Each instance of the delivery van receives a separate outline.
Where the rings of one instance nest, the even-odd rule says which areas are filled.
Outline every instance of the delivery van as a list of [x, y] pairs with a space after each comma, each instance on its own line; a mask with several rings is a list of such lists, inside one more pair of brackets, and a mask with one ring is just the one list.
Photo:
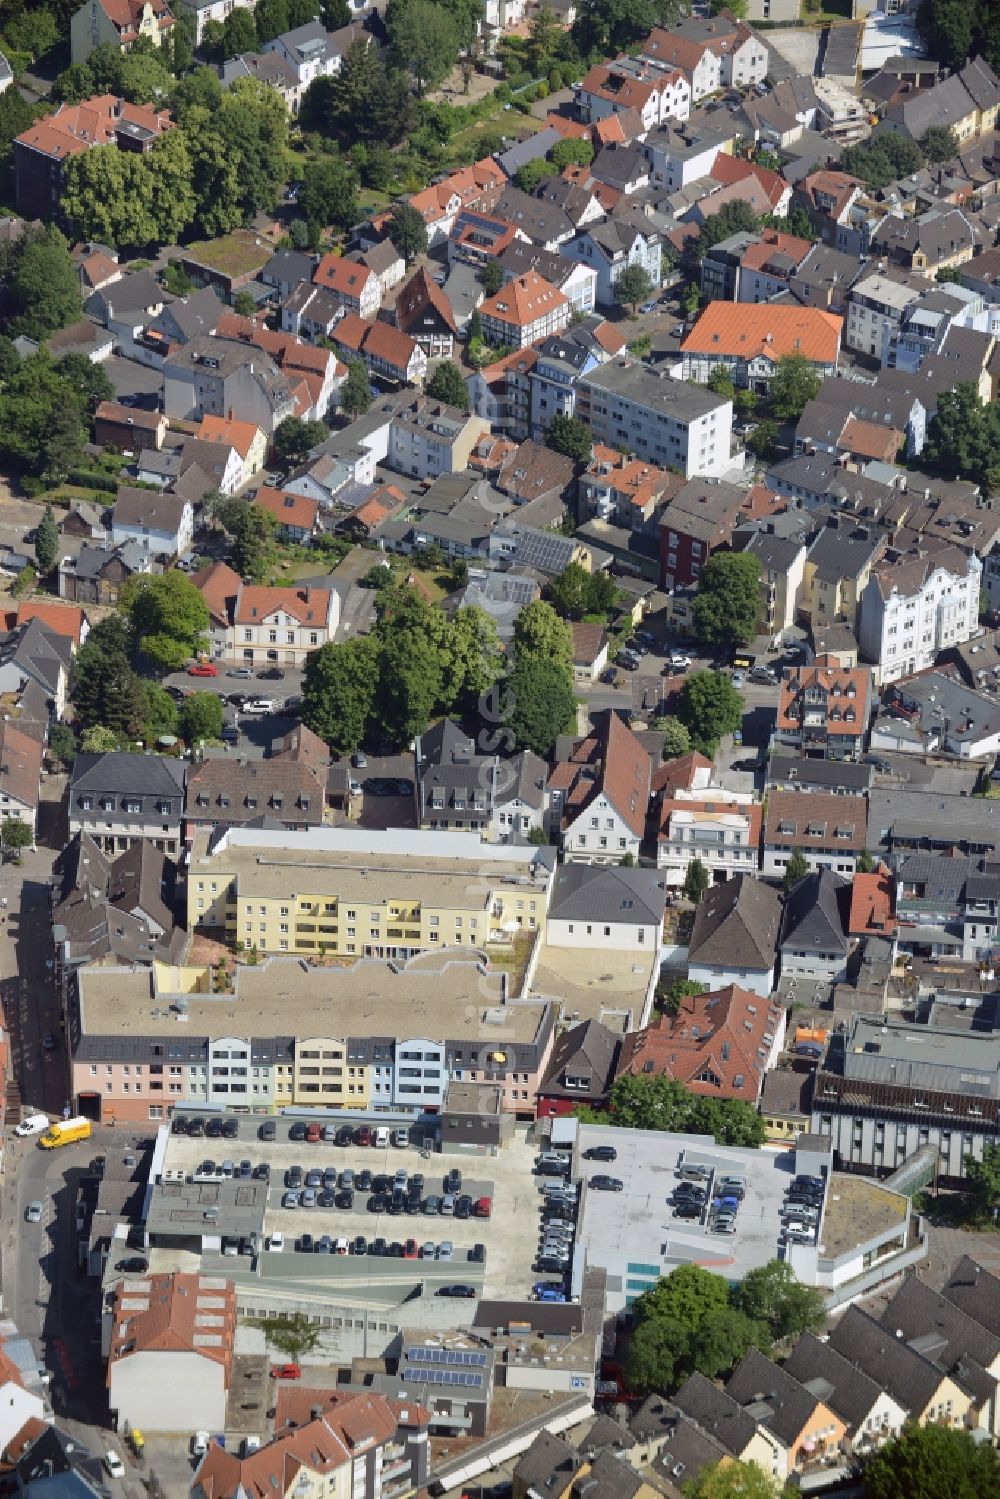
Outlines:
[[50, 1124], [49, 1118], [43, 1114], [34, 1114], [29, 1116], [14, 1128], [14, 1134], [22, 1137], [40, 1134], [48, 1129]]
[[79, 1140], [89, 1138], [91, 1134], [91, 1120], [79, 1116], [65, 1121], [60, 1121], [53, 1124], [41, 1135], [39, 1142], [41, 1148], [50, 1149], [60, 1147]]

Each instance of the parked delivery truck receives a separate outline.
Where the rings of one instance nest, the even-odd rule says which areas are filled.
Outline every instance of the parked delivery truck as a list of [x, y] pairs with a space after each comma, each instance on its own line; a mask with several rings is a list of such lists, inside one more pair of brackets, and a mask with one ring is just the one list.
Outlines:
[[40, 1136], [40, 1146], [46, 1150], [69, 1144], [75, 1141], [88, 1138], [91, 1134], [91, 1120], [80, 1116], [55, 1123]]

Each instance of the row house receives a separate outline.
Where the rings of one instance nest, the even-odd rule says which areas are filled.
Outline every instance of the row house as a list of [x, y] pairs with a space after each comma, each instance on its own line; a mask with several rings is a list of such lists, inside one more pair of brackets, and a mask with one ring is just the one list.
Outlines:
[[668, 31], [655, 27], [643, 44], [641, 55], [672, 73], [679, 72], [686, 80], [690, 89], [690, 102], [695, 104], [708, 95], [718, 91], [722, 86], [722, 60], [720, 54], [705, 42], [680, 35], [677, 29]]
[[429, 359], [452, 358], [458, 329], [453, 309], [448, 297], [435, 282], [425, 267], [419, 267], [398, 293], [394, 311], [396, 325], [404, 334], [413, 339]]
[[519, 234], [499, 258], [506, 283], [533, 270], [561, 292], [570, 302], [573, 313], [592, 314], [595, 308], [597, 271], [592, 267], [559, 251], [550, 251], [533, 244]]
[[707, 792], [679, 789], [673, 797], [662, 800], [657, 838], [657, 868], [664, 871], [668, 885], [675, 888], [683, 887], [690, 866], [696, 859], [708, 870], [713, 880], [723, 880], [734, 874], [757, 871], [759, 863], [763, 808], [750, 795], [712, 787]]
[[866, 667], [844, 668], [832, 656], [820, 656], [811, 666], [786, 668], [780, 688], [775, 732], [778, 742], [793, 746], [802, 756], [838, 760], [857, 760], [864, 750], [872, 706], [872, 683], [870, 670]]
[[382, 288], [379, 279], [366, 265], [356, 260], [329, 252], [322, 257], [313, 274], [314, 285], [329, 293], [339, 305], [366, 320], [375, 317], [381, 304]]
[[522, 751], [509, 760], [478, 752], [476, 745], [452, 720], [444, 718], [413, 740], [418, 825], [426, 829], [481, 831], [488, 841], [525, 842], [534, 829], [544, 830], [547, 818], [546, 764], [530, 751]]
[[289, 384], [295, 401], [295, 414], [306, 420], [324, 420], [346, 376], [346, 369], [330, 350], [316, 347], [297, 337], [270, 329], [260, 317], [247, 318], [225, 310], [217, 323], [217, 332], [220, 338], [234, 340], [246, 347], [261, 351], [270, 358]]
[[117, 752], [77, 754], [68, 781], [68, 829], [70, 839], [81, 833], [89, 834], [100, 850], [107, 852], [121, 852], [146, 839], [161, 851], [174, 856], [180, 851], [187, 766], [181, 761], [158, 755], [133, 755]]
[[597, 518], [635, 533], [656, 535], [658, 511], [683, 487], [679, 476], [596, 443], [591, 461], [579, 482], [578, 506], [580, 519]]
[[702, 568], [714, 551], [731, 546], [736, 526], [745, 518], [748, 495], [746, 490], [722, 480], [691, 479], [678, 490], [659, 514], [659, 542], [660, 586], [666, 589], [689, 586], [696, 582]]
[[662, 237], [643, 216], [622, 213], [586, 227], [563, 247], [563, 253], [593, 269], [596, 278], [595, 289], [596, 301], [604, 306], [616, 305], [615, 284], [624, 271], [636, 265], [645, 271], [654, 287], [659, 286], [662, 273]]
[[733, 539], [734, 549], [747, 550], [757, 557], [760, 567], [761, 617], [760, 632], [773, 637], [792, 626], [797, 618], [805, 570], [806, 544], [796, 538], [786, 538], [767, 531], [765, 521], [765, 529], [735, 532]]
[[234, 600], [230, 629], [227, 633], [226, 659], [238, 660], [245, 664], [286, 664], [300, 669], [311, 652], [333, 639], [339, 621], [340, 599], [336, 589], [322, 589], [307, 585], [286, 588], [247, 584], [241, 581]]
[[531, 394], [531, 436], [543, 441], [545, 432], [555, 415], [575, 416], [578, 381], [585, 375], [608, 361], [624, 344], [620, 334], [610, 325], [592, 316], [567, 327], [561, 334], [542, 340], [537, 347], [537, 356], [530, 376]]
[[485, 339], [492, 344], [520, 349], [561, 332], [569, 323], [572, 310], [567, 298], [533, 270], [505, 284], [495, 295], [484, 300], [479, 309]]
[[679, 69], [666, 70], [646, 59], [634, 59], [624, 56], [613, 63], [593, 65], [577, 87], [574, 100], [580, 119], [591, 124], [625, 110], [636, 110], [646, 131], [668, 119], [687, 120], [691, 104], [691, 84]]
[[142, 38], [157, 48], [172, 37], [175, 20], [165, 0], [92, 0], [87, 0], [70, 17], [71, 60], [75, 63], [84, 63], [98, 46], [108, 45], [124, 55]]
[[877, 681], [883, 684], [928, 669], [941, 651], [959, 646], [977, 631], [982, 568], [980, 557], [947, 543], [938, 543], [921, 537], [905, 550], [892, 547], [876, 566], [860, 599], [858, 615], [858, 639], [863, 657], [873, 665]]
[[280, 540], [295, 544], [307, 544], [317, 532], [320, 506], [319, 501], [263, 485], [253, 497], [253, 504], [273, 517], [275, 524], [275, 534]]
[[618, 865], [627, 854], [638, 861], [650, 794], [651, 767], [647, 751], [614, 710], [606, 709], [593, 715], [593, 729], [588, 736], [577, 742], [569, 759], [554, 766], [548, 781], [552, 829], [561, 829], [565, 860]]
[[[471, 167], [463, 168], [411, 197], [408, 203], [421, 214], [427, 230], [429, 247], [433, 247], [447, 238], [459, 212], [464, 209], [491, 211], [506, 182], [506, 177], [499, 165], [488, 156], [476, 162]], [[383, 221], [374, 221], [373, 227], [381, 230], [390, 215], [386, 214]]]
[[772, 792], [769, 797], [763, 839], [762, 874], [768, 878], [781, 878], [794, 851], [801, 853], [810, 870], [828, 869], [846, 876], [854, 876], [858, 858], [867, 846], [867, 811], [864, 799], [827, 794], [794, 792]]
[[536, 349], [530, 347], [515, 350], [467, 377], [466, 383], [469, 394], [470, 409], [488, 422], [492, 431], [502, 433], [516, 441], [527, 439], [532, 433], [531, 417], [533, 384], [531, 376], [539, 357]]
[[724, 10], [718, 15], [702, 18], [691, 16], [678, 21], [669, 31], [654, 30], [643, 46], [642, 55], [652, 57], [662, 52], [664, 45], [663, 38], [681, 40], [706, 49], [719, 62], [719, 84], [724, 87], [748, 88], [765, 80], [769, 61], [767, 46], [746, 23]]
[[897, 865], [896, 908], [899, 948], [918, 957], [960, 958], [964, 963], [992, 962], [997, 948], [998, 916], [1000, 909], [1000, 869], [989, 859], [919, 853], [905, 858]]
[[191, 770], [186, 788], [185, 839], [189, 844], [197, 833], [250, 825], [264, 818], [295, 832], [322, 825], [326, 799], [326, 780], [330, 757], [325, 745], [302, 725], [276, 753], [260, 760], [209, 758]]

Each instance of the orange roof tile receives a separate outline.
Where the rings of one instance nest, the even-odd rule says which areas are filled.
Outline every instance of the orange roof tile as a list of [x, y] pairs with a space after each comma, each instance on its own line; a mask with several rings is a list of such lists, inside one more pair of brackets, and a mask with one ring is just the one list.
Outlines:
[[191, 580], [202, 594], [212, 617], [217, 623], [228, 625], [231, 621], [232, 613], [241, 585], [241, 578], [227, 563], [219, 561], [193, 575]]
[[16, 624], [21, 625], [32, 619], [37, 619], [47, 629], [55, 634], [71, 640], [75, 648], [80, 645], [85, 617], [84, 610], [74, 605], [53, 603], [42, 600], [21, 600], [17, 607]]
[[245, 584], [241, 583], [234, 610], [234, 623], [246, 625], [260, 623], [276, 612], [288, 613], [302, 624], [325, 625], [329, 611], [331, 591], [306, 585], [290, 588]]
[[867, 732], [871, 689], [871, 672], [864, 666], [849, 668], [838, 665], [834, 656], [822, 655], [811, 666], [786, 668], [780, 685], [776, 725], [780, 729], [796, 732], [801, 730], [806, 693], [825, 693], [828, 724], [831, 714], [837, 714], [834, 724], [836, 734], [859, 738]]
[[843, 319], [838, 315], [816, 308], [767, 304], [753, 304], [712, 301], [706, 307], [681, 345], [682, 354], [705, 354], [749, 360], [762, 355], [774, 361], [787, 354], [800, 353], [814, 363], [835, 364], [838, 356]]
[[895, 905], [895, 884], [893, 876], [886, 866], [880, 864], [876, 871], [856, 874], [853, 879], [848, 926], [848, 934], [854, 936], [871, 935], [889, 936], [896, 930]]
[[341, 295], [351, 297], [359, 300], [369, 282], [377, 279], [369, 268], [362, 264], [328, 252], [321, 259], [314, 273], [313, 283]]
[[713, 773], [715, 768], [713, 762], [699, 752], [692, 751], [662, 765], [652, 774], [651, 789], [654, 794], [665, 792], [671, 793], [681, 788], [690, 789], [694, 786], [696, 772], [703, 769]]
[[569, 306], [568, 300], [562, 292], [534, 271], [528, 271], [524, 275], [516, 277], [493, 296], [485, 299], [480, 308], [480, 316], [522, 328], [535, 322], [554, 310]]
[[175, 123], [168, 111], [156, 111], [151, 106], [133, 104], [109, 94], [93, 97], [76, 104], [61, 104], [55, 113], [35, 123], [17, 138], [18, 142], [51, 156], [62, 158], [114, 140], [116, 131], [122, 124], [134, 124], [158, 134], [172, 128]]
[[779, 1007], [734, 984], [725, 988], [682, 999], [677, 1015], [660, 1015], [645, 1030], [626, 1038], [618, 1074], [643, 1075], [649, 1072], [679, 1081], [699, 1096], [740, 1099], [756, 1104], [772, 1044], [765, 1037], [773, 1035], [782, 1018]]
[[593, 336], [603, 349], [610, 354], [616, 354], [626, 347], [627, 341], [623, 334], [615, 327], [606, 321], [602, 321], [593, 331]]
[[896, 429], [861, 419], [852, 415], [847, 420], [837, 442], [837, 447], [845, 452], [890, 463], [894, 462], [904, 437], [903, 433]]
[[402, 331], [407, 332], [414, 322], [422, 316], [428, 307], [433, 308], [449, 330], [456, 335], [458, 331], [451, 303], [443, 291], [433, 280], [424, 267], [419, 267], [399, 291], [395, 306], [396, 323]]
[[260, 435], [260, 430], [255, 423], [205, 413], [202, 417], [198, 434], [202, 440], [224, 444], [236, 449], [242, 458], [247, 458], [253, 445]]
[[109, 1385], [115, 1364], [139, 1352], [193, 1352], [225, 1367], [227, 1386], [233, 1360], [237, 1315], [235, 1290], [231, 1282], [178, 1271], [166, 1274], [149, 1275], [141, 1282], [129, 1281], [119, 1284], [116, 1292], [112, 1340], [108, 1363]]
[[571, 120], [553, 111], [546, 116], [546, 125], [554, 129], [565, 138], [588, 139], [590, 135], [590, 127], [578, 121]]
[[776, 253], [785, 256], [799, 264], [813, 247], [811, 242], [801, 237], [772, 230], [766, 230], [761, 241], [748, 246], [741, 259], [741, 267], [752, 270], [761, 270]]
[[706, 42], [697, 42], [677, 35], [661, 28], [654, 28], [642, 46], [642, 55], [649, 57], [665, 65], [672, 65], [688, 72], [693, 71], [701, 61], [706, 51], [710, 50], [710, 44]]
[[760, 186], [772, 204], [777, 205], [790, 190], [790, 186], [784, 178], [770, 170], [727, 153], [719, 151], [709, 175], [716, 181], [727, 185], [754, 179]]
[[368, 325], [368, 331], [364, 340], [364, 352], [385, 361], [394, 368], [402, 372], [406, 371], [417, 347], [414, 340], [408, 335], [389, 324], [381, 321]]
[[273, 515], [278, 524], [311, 532], [315, 527], [319, 512], [319, 501], [263, 485], [256, 493], [254, 502], [258, 507]]
[[264, 322], [254, 317], [245, 317], [232, 312], [224, 312], [219, 320], [216, 330], [217, 336], [232, 339], [259, 347], [270, 355], [275, 362], [285, 373], [302, 371], [325, 375], [333, 357], [330, 351], [307, 343], [297, 336], [268, 328]]
[[573, 821], [589, 804], [603, 793], [618, 814], [638, 838], [642, 839], [649, 800], [650, 766], [649, 756], [641, 743], [614, 710], [601, 710], [594, 714], [592, 732], [577, 744], [570, 759], [554, 768], [549, 784], [557, 789], [569, 788], [565, 801], [564, 826]]

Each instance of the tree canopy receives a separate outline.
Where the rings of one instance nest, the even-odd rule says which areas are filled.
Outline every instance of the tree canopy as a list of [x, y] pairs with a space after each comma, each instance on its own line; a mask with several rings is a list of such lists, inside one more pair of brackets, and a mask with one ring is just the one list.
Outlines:
[[574, 416], [557, 413], [552, 419], [545, 431], [545, 443], [548, 448], [572, 459], [575, 463], [582, 464], [589, 462], [592, 450], [592, 437], [590, 429], [582, 420]]
[[8, 305], [7, 329], [12, 336], [24, 335], [40, 341], [81, 316], [82, 309], [79, 278], [69, 254], [68, 241], [56, 227], [48, 225], [37, 229], [30, 227], [15, 241], [0, 252], [0, 272], [5, 280]]
[[573, 661], [573, 639], [569, 625], [559, 617], [552, 605], [542, 600], [536, 600], [520, 611], [514, 625], [513, 643], [515, 658], [530, 656], [553, 661], [572, 679]]
[[459, 25], [446, 7], [431, 0], [390, 0], [385, 15], [390, 41], [390, 58], [393, 65], [411, 74], [418, 94], [422, 94], [442, 81], [455, 63], [461, 42]]
[[223, 712], [221, 699], [215, 692], [197, 691], [185, 698], [181, 706], [179, 716], [182, 735], [189, 745], [219, 739], [223, 725]]
[[975, 384], [960, 381], [952, 390], [943, 392], [938, 399], [936, 412], [929, 422], [921, 461], [930, 471], [973, 480], [992, 492], [1000, 488], [1000, 406], [992, 402], [984, 404], [980, 399]]
[[817, 1333], [823, 1328], [826, 1318], [824, 1298], [819, 1291], [800, 1282], [786, 1262], [774, 1259], [749, 1271], [732, 1290], [732, 1304], [755, 1322], [766, 1324], [774, 1341], [786, 1341], [806, 1331]]
[[175, 670], [200, 653], [206, 642], [209, 620], [208, 608], [201, 593], [183, 573], [172, 568], [161, 575], [133, 575], [122, 588], [118, 608], [127, 618], [136, 646], [145, 657], [163, 670]]
[[283, 464], [293, 467], [302, 463], [313, 449], [329, 435], [327, 426], [321, 421], [303, 421], [300, 417], [293, 416], [283, 419], [274, 432], [274, 446], [276, 454]]
[[906, 177], [919, 170], [923, 164], [923, 154], [919, 146], [907, 136], [888, 131], [866, 141], [844, 148], [841, 159], [841, 170], [861, 179], [871, 191], [879, 191], [898, 178]]
[[606, 573], [590, 573], [578, 563], [571, 562], [546, 585], [545, 597], [561, 617], [572, 620], [581, 620], [585, 614], [606, 614], [616, 600], [618, 591], [613, 579]]
[[744, 701], [726, 673], [701, 669], [687, 676], [682, 691], [682, 718], [690, 732], [692, 746], [712, 758], [722, 736], [733, 732], [741, 725]]
[[353, 753], [361, 745], [372, 710], [379, 659], [378, 644], [372, 637], [359, 637], [336, 645], [330, 641], [308, 655], [303, 679], [302, 706], [303, 721], [326, 742], [334, 753], [340, 755]]
[[440, 400], [464, 412], [468, 411], [469, 403], [468, 391], [463, 377], [457, 365], [452, 360], [443, 360], [436, 368], [427, 386], [427, 394], [435, 399]]
[[978, 1160], [970, 1154], [965, 1157], [965, 1180], [971, 1220], [993, 1227], [1000, 1216], [1000, 1144], [988, 1142], [983, 1145], [982, 1159]]
[[613, 293], [615, 301], [622, 305], [630, 306], [634, 310], [637, 305], [649, 298], [654, 288], [654, 281], [642, 265], [634, 264], [624, 268], [613, 283]]
[[726, 1279], [693, 1263], [681, 1265], [659, 1280], [633, 1303], [634, 1330], [630, 1338], [627, 1365], [629, 1387], [637, 1392], [672, 1392], [694, 1371], [712, 1379], [725, 1375], [753, 1346], [768, 1354], [771, 1345], [767, 1326], [749, 1317], [735, 1302]]
[[759, 558], [752, 551], [731, 552], [715, 551], [704, 564], [699, 572], [698, 591], [693, 607], [693, 622], [699, 638], [713, 646], [730, 646], [750, 642], [757, 633], [762, 613]]
[[741, 1100], [711, 1098], [693, 1094], [680, 1083], [663, 1076], [653, 1074], [623, 1075], [617, 1078], [610, 1091], [607, 1109], [599, 1115], [601, 1122], [617, 1127], [684, 1133], [701, 1133], [713, 1135], [719, 1144], [758, 1147], [764, 1140], [763, 1122], [753, 1107]]
[[572, 729], [575, 724], [575, 700], [571, 680], [556, 661], [523, 655], [518, 657], [512, 670], [503, 685], [506, 708], [503, 722], [511, 731], [518, 747], [530, 749], [542, 757], [549, 754], [558, 735]]
[[798, 419], [806, 404], [818, 395], [822, 383], [821, 376], [802, 352], [791, 352], [778, 359], [770, 384], [770, 407], [774, 416], [782, 420]]
[[995, 1499], [1000, 1490], [1000, 1452], [986, 1443], [977, 1443], [969, 1432], [931, 1423], [923, 1426], [910, 1426], [897, 1438], [886, 1443], [867, 1461], [864, 1471], [864, 1490], [869, 1499], [942, 1499]]
[[408, 265], [427, 251], [428, 242], [426, 226], [423, 218], [418, 210], [408, 203], [402, 203], [395, 208], [386, 225], [386, 235]]

